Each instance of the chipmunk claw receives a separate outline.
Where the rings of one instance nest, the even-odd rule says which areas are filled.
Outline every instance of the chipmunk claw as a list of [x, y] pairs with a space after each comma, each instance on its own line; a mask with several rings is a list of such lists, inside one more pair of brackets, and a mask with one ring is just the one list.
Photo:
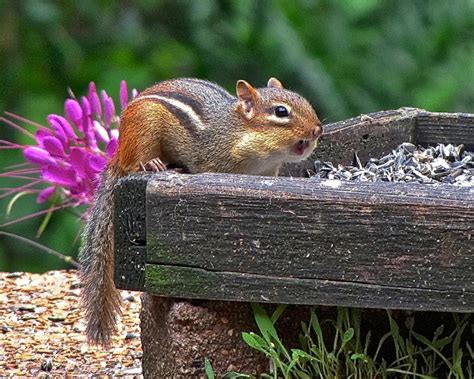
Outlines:
[[166, 164], [162, 162], [160, 158], [154, 158], [144, 164], [140, 161], [140, 168], [144, 171], [159, 172], [166, 171], [167, 169]]

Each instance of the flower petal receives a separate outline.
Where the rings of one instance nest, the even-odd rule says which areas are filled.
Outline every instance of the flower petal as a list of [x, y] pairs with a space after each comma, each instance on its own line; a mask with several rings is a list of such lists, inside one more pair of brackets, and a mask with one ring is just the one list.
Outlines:
[[70, 190], [72, 194], [77, 195], [81, 195], [87, 192], [87, 187], [84, 182], [85, 181], [81, 181], [81, 182], [75, 185], [70, 187]]
[[46, 128], [40, 128], [42, 129], [38, 129], [35, 133], [35, 139], [38, 145], [43, 148], [44, 147], [43, 142], [44, 138], [53, 136], [52, 135], [52, 131]]
[[47, 120], [50, 125], [54, 129], [56, 137], [60, 140], [64, 147], [68, 146], [68, 137], [64, 129], [59, 121], [53, 117], [53, 118], [50, 117], [51, 115], [47, 117]]
[[24, 150], [23, 153], [24, 157], [30, 162], [41, 166], [51, 164], [55, 164], [56, 162], [47, 151], [41, 148], [32, 146], [34, 147], [29, 147]]
[[70, 163], [75, 170], [78, 175], [82, 177], [86, 177], [85, 168], [85, 161], [88, 154], [83, 148], [77, 147], [72, 147], [71, 150], [69, 158]]
[[100, 100], [98, 95], [97, 92], [96, 86], [94, 82], [90, 82], [89, 85], [89, 91], [88, 96], [91, 107], [92, 113], [100, 117], [102, 113], [102, 110]]
[[89, 167], [94, 173], [98, 173], [102, 172], [105, 168], [107, 164], [107, 160], [103, 157], [99, 155], [91, 155], [89, 158], [88, 163]]
[[75, 133], [73, 128], [65, 118], [61, 116], [55, 114], [51, 114], [47, 116], [47, 121], [57, 132], [57, 129], [62, 128], [62, 129], [68, 138], [69, 139], [71, 139], [75, 141], [77, 139], [77, 135]]
[[83, 118], [85, 116], [90, 116], [92, 111], [91, 110], [91, 106], [89, 101], [87, 97], [83, 96], [81, 98], [81, 106], [83, 114]]
[[97, 142], [95, 134], [95, 132], [93, 129], [92, 124], [89, 124], [89, 126], [86, 135], [87, 144], [89, 148], [93, 150], [97, 150]]
[[125, 80], [122, 80], [120, 84], [120, 105], [122, 110], [127, 106], [128, 100], [128, 89], [127, 84]]
[[42, 168], [41, 176], [46, 180], [52, 183], [64, 186], [68, 186], [75, 185], [77, 183], [75, 170], [71, 167], [63, 167], [55, 165], [49, 165]]
[[83, 148], [76, 147], [71, 149], [70, 158], [70, 162], [77, 175], [85, 180], [92, 180], [96, 179], [98, 171], [101, 172], [107, 163], [107, 159], [101, 155], [97, 154], [93, 154]]
[[82, 116], [83, 116], [81, 107], [77, 101], [73, 99], [67, 99], [65, 102], [65, 113], [67, 116], [74, 124], [80, 128], [82, 123]]
[[118, 140], [116, 138], [112, 138], [106, 147], [106, 152], [108, 156], [108, 157], [112, 157], [116, 151], [117, 149], [118, 144]]
[[60, 140], [57, 138], [51, 136], [49, 137], [45, 137], [43, 141], [44, 148], [54, 157], [63, 157], [65, 156], [65, 152], [62, 144]]
[[91, 116], [90, 118], [91, 111], [89, 102], [87, 98], [83, 96], [81, 99], [81, 103], [82, 115], [83, 115], [82, 120], [82, 130], [86, 135], [87, 136], [91, 125], [92, 123]]
[[104, 119], [106, 127], [110, 126], [112, 120], [115, 115], [115, 107], [112, 98], [108, 97], [107, 93], [104, 91], [102, 91], [102, 99], [104, 106], [105, 110], [104, 111]]
[[37, 201], [37, 203], [43, 203], [49, 199], [55, 192], [56, 187], [48, 187], [44, 189], [38, 194]]
[[95, 135], [99, 141], [106, 143], [108, 143], [110, 140], [109, 134], [105, 128], [97, 121], [93, 121], [94, 131], [95, 129]]
[[119, 135], [119, 129], [117, 128], [113, 128], [115, 129], [111, 129], [109, 132], [111, 136], [111, 138], [117, 139], [118, 141]]

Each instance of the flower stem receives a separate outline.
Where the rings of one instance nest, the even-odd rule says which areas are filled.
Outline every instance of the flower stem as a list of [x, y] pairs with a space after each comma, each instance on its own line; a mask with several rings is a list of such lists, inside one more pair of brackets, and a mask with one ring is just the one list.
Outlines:
[[10, 233], [6, 232], [0, 231], [0, 235], [4, 235], [18, 240], [31, 245], [66, 262], [70, 264], [76, 268], [77, 269], [81, 268], [80, 267], [79, 263], [75, 261], [72, 257], [67, 256], [47, 247], [29, 239]]

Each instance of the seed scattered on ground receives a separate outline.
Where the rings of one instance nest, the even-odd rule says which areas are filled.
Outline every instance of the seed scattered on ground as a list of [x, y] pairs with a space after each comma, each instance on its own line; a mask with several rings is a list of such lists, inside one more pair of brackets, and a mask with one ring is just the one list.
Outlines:
[[87, 345], [84, 332], [85, 326], [76, 291], [78, 280], [77, 271], [51, 271], [45, 274], [19, 273], [0, 273], [0, 377], [27, 377], [46, 378], [59, 377], [111, 377], [126, 376], [132, 378], [140, 378], [142, 353], [140, 344], [139, 315], [140, 302], [138, 292], [122, 291], [122, 296], [131, 299], [124, 304], [123, 315], [119, 324], [119, 334], [113, 338], [113, 348], [105, 349]]

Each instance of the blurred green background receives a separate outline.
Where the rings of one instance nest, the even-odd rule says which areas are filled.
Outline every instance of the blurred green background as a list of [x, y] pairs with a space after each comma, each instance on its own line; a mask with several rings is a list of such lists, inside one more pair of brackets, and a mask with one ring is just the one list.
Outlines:
[[[305, 0], [295, 1], [212, 0], [178, 1], [139, 0], [135, 1], [87, 0], [76, 1], [0, 0], [0, 112], [7, 110], [41, 123], [49, 113], [61, 113], [68, 86], [78, 95], [85, 93], [89, 81], [95, 81], [99, 89], [105, 89], [117, 100], [119, 81], [125, 78], [131, 87], [142, 89], [162, 79], [184, 76], [206, 78], [224, 86], [233, 92], [236, 80], [243, 78], [256, 85], [264, 85], [270, 76], [276, 76], [288, 87], [301, 93], [313, 103], [321, 118], [327, 123], [369, 112], [406, 106], [419, 107], [434, 111], [474, 112], [474, 0], [446, 1]], [[22, 270], [38, 272], [68, 266], [57, 259], [13, 239], [0, 236], [0, 271]], [[72, 212], [66, 211], [54, 215], [39, 242], [66, 254], [76, 256], [81, 222]], [[0, 222], [44, 208], [25, 196], [16, 203], [13, 213], [8, 219], [4, 216], [8, 199], [0, 200]], [[2, 229], [33, 239], [42, 219], [35, 219]], [[2, 167], [22, 160], [20, 155], [8, 150], [0, 150]], [[28, 142], [5, 125], [0, 124], [0, 139]], [[3, 178], [1, 188], [12, 184]]]

